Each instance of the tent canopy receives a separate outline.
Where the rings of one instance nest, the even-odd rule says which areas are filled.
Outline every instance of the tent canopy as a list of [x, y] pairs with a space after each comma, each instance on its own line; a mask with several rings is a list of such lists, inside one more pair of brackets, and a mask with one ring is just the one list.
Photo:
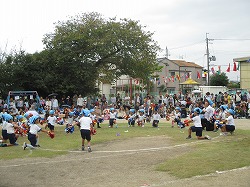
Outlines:
[[189, 78], [184, 82], [180, 83], [180, 85], [198, 85], [201, 84], [197, 82], [190, 78]]

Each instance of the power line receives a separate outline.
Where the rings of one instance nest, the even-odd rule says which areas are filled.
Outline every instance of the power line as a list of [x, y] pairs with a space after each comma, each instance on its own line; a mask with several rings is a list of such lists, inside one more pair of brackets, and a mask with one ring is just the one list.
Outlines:
[[250, 39], [207, 39], [211, 41], [216, 40], [250, 40]]
[[205, 41], [203, 40], [195, 43], [194, 43], [181, 46], [173, 48], [168, 49], [171, 50], [183, 48], [191, 46], [202, 43]]

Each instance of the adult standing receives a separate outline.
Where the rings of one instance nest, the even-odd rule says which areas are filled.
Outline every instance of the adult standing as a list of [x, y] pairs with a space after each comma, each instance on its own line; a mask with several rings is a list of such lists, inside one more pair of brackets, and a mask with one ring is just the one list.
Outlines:
[[82, 108], [84, 104], [84, 99], [81, 94], [80, 94], [77, 99], [77, 107], [78, 107]]
[[55, 95], [52, 100], [52, 108], [53, 110], [57, 110], [59, 106], [58, 100], [57, 99]]
[[73, 104], [76, 108], [77, 104], [77, 100], [78, 98], [77, 94], [74, 94], [73, 99]]

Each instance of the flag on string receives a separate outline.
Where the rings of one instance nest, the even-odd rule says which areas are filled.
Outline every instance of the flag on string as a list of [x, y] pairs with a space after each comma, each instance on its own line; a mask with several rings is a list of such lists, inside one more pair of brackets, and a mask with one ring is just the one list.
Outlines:
[[174, 76], [172, 76], [172, 82], [174, 82]]
[[197, 71], [197, 79], [200, 79], [201, 77], [200, 73], [201, 72]]
[[215, 74], [215, 71], [213, 66], [211, 69], [212, 74]]
[[139, 85], [139, 80], [137, 79], [135, 79], [134, 82], [136, 85]]
[[233, 71], [237, 71], [236, 62], [234, 62]]
[[221, 72], [221, 66], [218, 66], [218, 71], [217, 72], [220, 76]]
[[226, 71], [229, 72], [230, 72], [230, 62], [229, 65]]
[[180, 82], [180, 76], [178, 75], [176, 75], [176, 77]]

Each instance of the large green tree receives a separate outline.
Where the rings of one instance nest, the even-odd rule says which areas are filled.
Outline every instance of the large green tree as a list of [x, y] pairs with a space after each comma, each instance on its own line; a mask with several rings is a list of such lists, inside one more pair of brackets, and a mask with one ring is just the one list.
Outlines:
[[95, 88], [96, 81], [101, 81], [110, 82], [121, 75], [128, 75], [134, 78], [140, 78], [146, 80], [157, 68], [156, 57], [159, 47], [155, 41], [152, 38], [153, 33], [144, 30], [145, 28], [138, 23], [140, 22], [127, 19], [122, 19], [118, 21], [114, 18], [110, 19], [104, 19], [99, 13], [91, 13], [78, 15], [66, 21], [59, 22], [55, 25], [55, 29], [53, 33], [46, 34], [43, 40], [47, 51], [51, 52], [55, 58], [50, 62], [56, 69], [57, 78], [59, 82], [58, 89], [62, 89], [66, 88], [71, 89], [69, 85], [72, 85], [72, 89], [76, 89], [75, 85], [77, 84], [77, 91], [86, 94], [96, 91]]
[[224, 73], [220, 73], [222, 74], [215, 74], [210, 77], [210, 85], [213, 86], [227, 86], [229, 84], [229, 80], [226, 74]]
[[145, 83], [149, 76], [160, 68], [157, 64], [156, 57], [159, 47], [152, 37], [153, 33], [145, 31], [145, 27], [141, 26], [138, 21], [126, 19], [116, 20], [116, 18], [110, 19], [104, 19], [99, 13], [90, 13], [75, 16], [66, 21], [56, 23], [54, 32], [46, 34], [43, 40], [45, 47], [43, 51], [32, 54], [25, 53], [23, 50], [18, 51], [12, 51], [10, 55], [5, 55], [0, 62], [1, 79], [0, 88], [2, 93], [6, 93], [10, 90], [35, 90], [44, 96], [50, 93], [55, 92], [62, 94], [68, 94], [79, 93], [86, 95], [97, 93], [97, 89], [96, 84], [100, 81], [108, 83], [122, 75], [128, 75], [134, 78], [144, 79]]

